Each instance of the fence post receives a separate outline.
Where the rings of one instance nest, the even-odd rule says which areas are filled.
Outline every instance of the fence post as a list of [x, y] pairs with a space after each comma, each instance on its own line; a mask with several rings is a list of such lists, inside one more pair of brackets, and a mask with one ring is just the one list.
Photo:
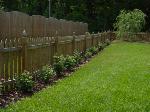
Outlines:
[[93, 31], [91, 37], [92, 35], [92, 48], [94, 45], [94, 33]]
[[100, 32], [98, 32], [98, 45], [100, 42]]
[[96, 46], [98, 46], [99, 42], [99, 33], [98, 31], [96, 38]]
[[148, 42], [150, 42], [150, 34], [148, 33], [147, 32], [148, 36]]
[[87, 47], [87, 38], [89, 34], [88, 32], [85, 33], [84, 44], [84, 51], [86, 51]]
[[58, 53], [58, 46], [59, 48], [58, 44], [59, 45], [58, 32], [59, 31], [56, 31], [55, 36], [55, 55], [59, 54]]
[[27, 34], [25, 30], [24, 30], [22, 34], [21, 43], [22, 47], [21, 51], [22, 55], [22, 70], [27, 70]]
[[104, 35], [103, 43], [105, 43], [106, 38], [106, 34], [107, 34], [105, 30]]
[[72, 44], [72, 55], [74, 53], [75, 49], [75, 40], [76, 36], [74, 31], [73, 33], [73, 37]]
[[112, 41], [111, 31], [109, 31], [109, 40]]
[[105, 32], [102, 33], [101, 42], [104, 43], [105, 37]]

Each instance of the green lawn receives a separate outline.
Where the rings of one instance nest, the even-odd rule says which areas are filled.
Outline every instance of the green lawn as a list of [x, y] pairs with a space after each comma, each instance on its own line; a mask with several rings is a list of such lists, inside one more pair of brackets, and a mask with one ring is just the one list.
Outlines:
[[145, 112], [150, 111], [150, 44], [118, 42], [114, 42], [113, 44], [108, 47], [91, 61], [83, 67], [76, 72], [71, 76], [58, 82], [56, 85], [49, 87], [31, 97], [18, 102], [6, 109], [0, 111], [13, 112], [52, 112], [50, 111], [57, 112], [93, 112], [109, 112], [113, 111], [122, 112]]

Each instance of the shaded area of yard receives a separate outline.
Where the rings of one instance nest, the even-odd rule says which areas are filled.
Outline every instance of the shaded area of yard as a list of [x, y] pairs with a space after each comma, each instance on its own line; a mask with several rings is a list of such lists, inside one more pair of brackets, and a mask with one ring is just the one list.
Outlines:
[[114, 42], [113, 44], [108, 47], [91, 61], [83, 67], [77, 71], [71, 76], [65, 79], [60, 81], [55, 85], [47, 88], [31, 97], [32, 98], [27, 98], [22, 101], [17, 102], [16, 104], [12, 105], [7, 108], [0, 111], [13, 112], [52, 112], [50, 111], [59, 112], [80, 112], [87, 111], [85, 112], [105, 111], [103, 112], [110, 111], [116, 111], [120, 112], [133, 111], [139, 112], [144, 111], [149, 111], [150, 109], [150, 49], [150, 44], [118, 42]]

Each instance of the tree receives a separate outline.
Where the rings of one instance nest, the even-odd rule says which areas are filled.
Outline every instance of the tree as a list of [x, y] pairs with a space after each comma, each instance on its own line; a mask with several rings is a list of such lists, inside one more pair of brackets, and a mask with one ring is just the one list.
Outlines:
[[[113, 22], [114, 24], [116, 18], [122, 9], [127, 10], [139, 9], [141, 10], [147, 15], [146, 20], [146, 25], [145, 29], [142, 30], [145, 31], [150, 31], [150, 0], [51, 0], [51, 16], [60, 19], [64, 19], [76, 21], [80, 21], [85, 22], [89, 24], [89, 31], [92, 32], [104, 31], [109, 30], [113, 30]], [[0, 0], [1, 1], [3, 1], [2, 7], [3, 6], [5, 11], [11, 11], [15, 10], [16, 11], [20, 11], [26, 13], [30, 15], [43, 15], [47, 17], [48, 17], [49, 13], [48, 12], [48, 0]]]
[[0, 0], [0, 11], [4, 10], [3, 9], [3, 2], [4, 1]]
[[139, 9], [135, 9], [132, 11], [128, 11], [122, 10], [116, 19], [116, 22], [114, 23], [114, 27], [116, 30], [117, 37], [123, 37], [127, 34], [129, 34], [129, 36], [134, 34], [135, 33], [139, 32], [144, 28], [145, 24], [145, 19], [146, 15], [140, 10]]

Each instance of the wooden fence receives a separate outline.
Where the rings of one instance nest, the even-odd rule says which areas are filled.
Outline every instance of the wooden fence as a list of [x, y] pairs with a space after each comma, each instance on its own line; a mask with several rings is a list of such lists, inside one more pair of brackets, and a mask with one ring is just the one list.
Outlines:
[[[106, 41], [106, 39], [113, 40], [116, 38], [115, 33], [111, 32], [103, 32], [105, 33], [91, 34], [87, 33], [84, 35], [79, 35], [73, 34], [73, 36], [59, 36], [57, 32], [54, 37], [35, 37], [37, 38], [26, 37], [11, 39], [0, 40], [0, 86], [3, 85], [3, 86], [2, 90], [6, 92], [10, 90], [14, 87], [15, 77], [21, 73], [25, 70], [27, 70], [33, 73], [35, 71], [39, 69], [43, 66], [47, 64], [53, 64], [53, 56], [57, 54], [59, 55], [63, 54], [64, 55], [71, 55], [75, 51], [73, 50], [78, 50], [81, 52], [86, 50], [86, 49], [96, 45], [100, 42], [102, 43]], [[145, 33], [139, 33], [135, 35], [133, 39], [136, 41], [145, 41], [150, 42], [150, 38], [149, 34]]]
[[57, 32], [58, 30], [60, 36], [65, 36], [72, 35], [72, 32], [76, 32], [77, 35], [81, 35], [86, 34], [84, 33], [88, 31], [88, 25], [87, 23], [68, 21], [60, 19], [61, 20], [59, 20], [55, 18], [46, 18], [42, 16], [38, 15], [36, 15], [30, 16], [24, 13], [19, 12], [15, 11], [11, 11], [13, 12], [0, 12], [0, 39], [4, 39], [9, 38], [11, 39], [16, 38], [20, 38], [22, 35], [22, 31], [25, 29], [28, 35], [28, 36], [35, 37], [47, 37], [54, 36], [57, 29]]
[[106, 39], [113, 40], [114, 38], [114, 34], [110, 32], [106, 32], [108, 33], [104, 33], [92, 34], [86, 33], [86, 35], [78, 35], [73, 34], [73, 36], [64, 36], [62, 37], [57, 35], [56, 33], [55, 37], [49, 37], [37, 38], [25, 37], [14, 39], [8, 40], [7, 38], [4, 42], [3, 39], [0, 43], [0, 81], [3, 86], [3, 91], [7, 91], [12, 89], [10, 88], [13, 88], [13, 84], [15, 80], [15, 76], [20, 74], [21, 73], [25, 70], [27, 70], [31, 72], [33, 72], [39, 69], [43, 66], [47, 64], [52, 64], [53, 62], [53, 56], [57, 54], [60, 55], [62, 54], [65, 55], [69, 54], [70, 55], [75, 51], [73, 50], [85, 51], [87, 47], [88, 48], [96, 45], [100, 42], [105, 42]]
[[132, 41], [135, 42], [133, 41], [143, 42], [141, 41], [146, 42], [150, 42], [150, 33], [146, 33], [140, 32], [142, 33], [137, 33], [133, 35], [126, 35], [123, 39], [127, 41]]

